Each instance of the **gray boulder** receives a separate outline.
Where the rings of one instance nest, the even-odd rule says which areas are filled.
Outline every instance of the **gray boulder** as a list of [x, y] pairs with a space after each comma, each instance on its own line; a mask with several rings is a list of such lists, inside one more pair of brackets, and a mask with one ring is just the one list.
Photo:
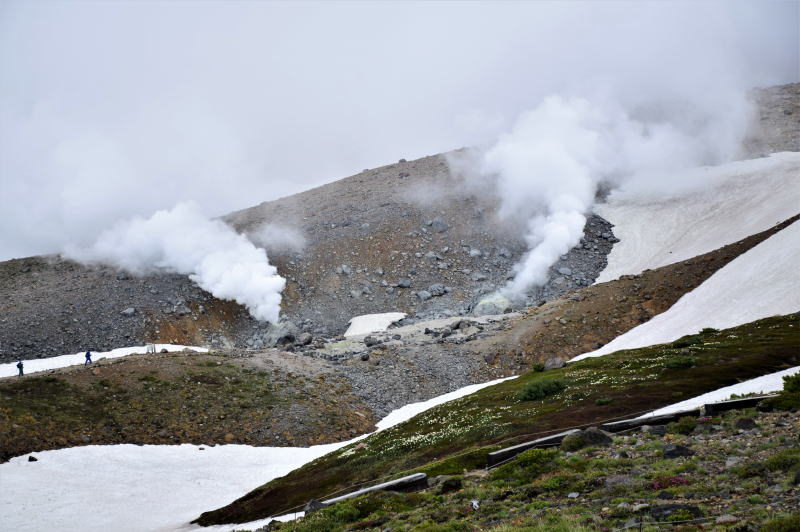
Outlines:
[[420, 290], [422, 291], [417, 292], [417, 296], [421, 299], [419, 300], [425, 301], [431, 298], [433, 296], [432, 295], [429, 291], [425, 290]]
[[664, 458], [672, 459], [680, 457], [685, 457], [694, 455], [694, 451], [693, 451], [688, 447], [680, 445], [668, 444], [663, 447], [663, 454]]
[[310, 345], [313, 340], [313, 336], [309, 333], [307, 332], [303, 332], [297, 336], [296, 341], [297, 344], [303, 346]]
[[445, 287], [442, 283], [437, 283], [431, 285], [427, 290], [431, 295], [435, 297], [444, 295], [446, 292]]
[[432, 221], [430, 226], [432, 231], [437, 233], [441, 233], [447, 231], [449, 227], [448, 223], [440, 217], [435, 217]]
[[555, 357], [546, 360], [544, 367], [545, 371], [550, 370], [563, 368], [566, 364], [565, 360]]

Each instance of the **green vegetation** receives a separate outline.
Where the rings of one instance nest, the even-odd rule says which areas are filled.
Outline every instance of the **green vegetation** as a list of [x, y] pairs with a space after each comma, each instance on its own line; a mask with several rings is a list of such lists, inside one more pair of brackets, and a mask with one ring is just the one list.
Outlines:
[[533, 401], [543, 399], [549, 396], [554, 395], [562, 391], [567, 387], [566, 382], [562, 379], [547, 378], [528, 383], [521, 391], [518, 395], [519, 399], [525, 401]]
[[667, 431], [674, 434], [680, 434], [687, 435], [691, 433], [698, 425], [697, 420], [693, 417], [686, 416], [680, 418], [677, 422], [669, 423], [667, 426]]
[[540, 363], [536, 363], [532, 365], [531, 370], [535, 372], [543, 372], [544, 370], [544, 364]]
[[767, 400], [762, 404], [762, 408], [767, 409], [772, 409], [782, 411], [793, 411], [800, 410], [800, 372], [793, 375], [783, 377], [783, 389], [777, 397]]
[[782, 380], [783, 380], [783, 391], [789, 393], [800, 393], [800, 373], [795, 373], [794, 375], [784, 376]]
[[760, 532], [795, 532], [800, 530], [800, 513], [797, 513], [790, 516], [773, 519], [764, 524], [760, 529]]
[[[434, 531], [501, 532], [619, 530], [627, 523], [642, 521], [642, 529], [649, 532], [674, 529], [664, 524], [671, 522], [681, 530], [763, 530], [796, 530], [797, 515], [782, 513], [795, 505], [794, 493], [788, 490], [776, 496], [762, 480], [772, 474], [765, 468], [758, 479], [744, 481], [724, 470], [718, 471], [719, 462], [740, 448], [749, 436], [739, 434], [734, 424], [740, 413], [730, 411], [717, 420], [722, 429], [694, 442], [707, 448], [709, 452], [678, 460], [661, 460], [659, 452], [665, 440], [650, 434], [640, 432], [616, 436], [614, 448], [588, 448], [569, 453], [556, 449], [532, 449], [493, 469], [441, 479], [430, 488], [416, 493], [372, 493], [325, 508], [295, 522], [273, 525], [280, 532], [339, 532], [359, 530], [405, 532]], [[760, 423], [764, 428], [765, 451], [758, 456], [766, 463], [783, 462], [796, 448], [782, 448], [791, 432], [779, 414], [765, 414]], [[654, 518], [649, 509], [666, 503], [662, 498], [667, 493], [677, 505], [673, 510]], [[713, 524], [722, 512], [736, 515], [735, 528]], [[697, 526], [678, 523], [695, 519], [699, 514], [707, 518]], [[718, 502], [721, 490], [731, 494], [721, 508]], [[619, 450], [636, 457], [618, 458]], [[767, 503], [774, 505], [768, 512], [765, 508]], [[567, 495], [573, 492], [579, 496], [575, 499]]]
[[[691, 351], [698, 364], [690, 371], [675, 371], [665, 367], [666, 360], [681, 354], [675, 343], [623, 351], [570, 364], [563, 368], [542, 373], [533, 371], [427, 411], [400, 425], [373, 435], [355, 444], [325, 456], [261, 487], [225, 508], [204, 514], [198, 522], [202, 524], [252, 520], [283, 512], [352, 484], [423, 470], [438, 462], [448, 463], [448, 458], [465, 454], [477, 458], [485, 446], [507, 446], [574, 426], [587, 425], [614, 418], [621, 418], [671, 404], [679, 400], [795, 365], [800, 344], [800, 315], [770, 318], [720, 332], [693, 336]], [[528, 387], [535, 389], [550, 387], [541, 382], [556, 379], [570, 384], [568, 389], [538, 400], [521, 401], [520, 394]], [[601, 407], [594, 403], [599, 398], [607, 398], [613, 401]], [[454, 466], [448, 471], [461, 473]]]
[[665, 362], [665, 367], [669, 369], [687, 369], [693, 367], [697, 365], [697, 358], [693, 357], [685, 356], [681, 356], [677, 357], [672, 357], [668, 358]]
[[703, 343], [703, 336], [699, 335], [688, 335], [681, 338], [671, 343], [671, 348], [686, 348]]
[[605, 397], [603, 398], [599, 398], [595, 400], [595, 405], [600, 406], [602, 406], [610, 404], [614, 401], [614, 398], [609, 397]]

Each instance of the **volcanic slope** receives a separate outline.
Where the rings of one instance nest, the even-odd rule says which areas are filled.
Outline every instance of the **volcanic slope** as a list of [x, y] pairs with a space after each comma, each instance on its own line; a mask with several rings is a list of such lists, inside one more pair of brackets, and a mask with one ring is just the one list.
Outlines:
[[[257, 348], [271, 345], [286, 331], [298, 328], [322, 337], [342, 333], [351, 316], [396, 310], [424, 319], [465, 312], [482, 296], [503, 284], [525, 248], [519, 232], [495, 218], [497, 199], [484, 189], [476, 191], [450, 173], [445, 156], [437, 155], [413, 161], [405, 161], [371, 170], [302, 193], [230, 214], [224, 219], [240, 231], [283, 235], [265, 244], [280, 274], [287, 278], [282, 315], [294, 324], [278, 331], [250, 318], [243, 306], [216, 299], [182, 275], [160, 274], [135, 277], [103, 267], [90, 268], [54, 257], [36, 257], [0, 262], [0, 363], [22, 358], [38, 358], [90, 349], [102, 351], [143, 342]], [[748, 155], [785, 151], [800, 151], [800, 83], [753, 91], [759, 114], [745, 150]], [[586, 226], [584, 241], [553, 266], [551, 282], [529, 295], [534, 304], [592, 283], [603, 268], [615, 238], [608, 221], [593, 215]], [[301, 251], [288, 246], [285, 236], [301, 234], [307, 244]], [[416, 295], [423, 290], [436, 295], [427, 300]], [[571, 275], [558, 275], [557, 269], [570, 268]], [[727, 244], [750, 233], [732, 235]]]
[[338, 341], [321, 341], [292, 353], [271, 349], [256, 351], [219, 350], [208, 353], [136, 355], [101, 361], [91, 366], [71, 366], [25, 376], [0, 379], [0, 445], [4, 453], [0, 460], [32, 451], [90, 444], [133, 443], [243, 443], [251, 445], [295, 445], [327, 442], [369, 432], [375, 419], [402, 405], [427, 400], [460, 387], [527, 371], [533, 365], [554, 358], [564, 359], [592, 349], [671, 307], [682, 295], [698, 286], [735, 258], [759, 248], [759, 243], [779, 235], [789, 222], [694, 259], [690, 264], [679, 263], [583, 289], [522, 313], [488, 317], [442, 319], [399, 327], [377, 334]]

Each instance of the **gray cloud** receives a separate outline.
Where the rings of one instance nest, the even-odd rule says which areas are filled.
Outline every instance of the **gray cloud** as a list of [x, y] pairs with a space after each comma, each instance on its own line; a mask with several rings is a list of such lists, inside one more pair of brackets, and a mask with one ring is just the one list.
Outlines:
[[468, 145], [488, 143], [549, 94], [598, 98], [608, 94], [631, 110], [655, 93], [716, 105], [720, 92], [798, 80], [798, 4], [753, 2], [651, 3], [389, 3], [35, 2], [18, 1], [0, 4], [0, 259], [61, 250], [68, 245], [89, 245], [108, 226], [135, 215], [146, 216], [184, 200], [195, 201], [205, 215], [218, 215], [404, 157], [411, 158]]

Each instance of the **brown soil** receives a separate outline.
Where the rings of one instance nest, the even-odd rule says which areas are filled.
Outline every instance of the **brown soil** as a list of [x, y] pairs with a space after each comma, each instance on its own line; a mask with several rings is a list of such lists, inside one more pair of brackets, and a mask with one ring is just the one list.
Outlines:
[[523, 370], [538, 362], [542, 363], [551, 358], [567, 359], [601, 347], [621, 334], [667, 310], [681, 297], [701, 284], [709, 277], [732, 260], [800, 218], [800, 214], [768, 230], [692, 259], [633, 275], [624, 275], [620, 279], [587, 287], [545, 304], [528, 310], [526, 314], [492, 337], [478, 340], [469, 346], [475, 355], [492, 353], [494, 375], [506, 374], [509, 369]]

